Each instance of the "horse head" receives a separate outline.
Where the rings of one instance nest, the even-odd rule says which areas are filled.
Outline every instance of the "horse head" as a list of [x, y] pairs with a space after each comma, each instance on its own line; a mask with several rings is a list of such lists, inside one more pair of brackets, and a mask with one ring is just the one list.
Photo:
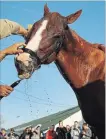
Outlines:
[[82, 10], [77, 11], [77, 12], [66, 17], [63, 16], [56, 12], [51, 13], [49, 9], [46, 4], [44, 7], [44, 16], [40, 20], [35, 23], [34, 24], [32, 28], [27, 37], [26, 42], [26, 48], [22, 48], [24, 52], [16, 56], [15, 60], [15, 64], [18, 72], [19, 78], [23, 79], [25, 78], [29, 78], [32, 74], [33, 72], [39, 68], [40, 68], [41, 64], [48, 64], [56, 60], [58, 53], [61, 49], [64, 49], [64, 44], [67, 39], [66, 34], [70, 33], [69, 32], [69, 29], [68, 24], [70, 24], [77, 20], [77, 19], [80, 15], [82, 11]]

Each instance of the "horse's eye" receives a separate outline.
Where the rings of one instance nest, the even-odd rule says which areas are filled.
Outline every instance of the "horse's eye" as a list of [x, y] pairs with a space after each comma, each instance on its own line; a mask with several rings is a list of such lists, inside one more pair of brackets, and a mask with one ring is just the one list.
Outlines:
[[64, 26], [65, 30], [69, 30], [67, 29], [69, 28], [67, 24]]

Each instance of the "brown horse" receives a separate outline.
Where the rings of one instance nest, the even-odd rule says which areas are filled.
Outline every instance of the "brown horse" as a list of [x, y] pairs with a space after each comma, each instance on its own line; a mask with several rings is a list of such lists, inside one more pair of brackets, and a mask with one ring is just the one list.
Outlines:
[[16, 67], [18, 71], [19, 76], [21, 79], [28, 78], [32, 75], [33, 72], [41, 66], [41, 64], [48, 64], [54, 61], [62, 75], [72, 88], [74, 91], [78, 100], [79, 104], [80, 107], [84, 118], [87, 123], [92, 126], [95, 127], [97, 135], [98, 135], [99, 139], [104, 139], [105, 137], [105, 130], [104, 132], [105, 126], [105, 80], [104, 82], [105, 76], [105, 59], [104, 46], [100, 44], [92, 44], [86, 41], [76, 34], [76, 32], [69, 28], [68, 25], [69, 24], [73, 23], [80, 15], [82, 11], [77, 11], [77, 12], [66, 17], [61, 16], [60, 14], [55, 12], [51, 13], [48, 8], [45, 4], [44, 11], [44, 17], [33, 25], [32, 29], [27, 37], [26, 41], [27, 47], [23, 48], [24, 52], [16, 57], [15, 61]]

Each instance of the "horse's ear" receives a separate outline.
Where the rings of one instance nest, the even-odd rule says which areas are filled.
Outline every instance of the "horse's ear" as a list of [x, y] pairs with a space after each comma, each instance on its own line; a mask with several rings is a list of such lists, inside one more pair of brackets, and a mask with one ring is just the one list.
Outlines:
[[82, 11], [83, 10], [81, 10], [77, 11], [77, 12], [66, 17], [68, 25], [69, 24], [70, 24], [76, 21], [79, 16], [81, 15]]
[[48, 4], [45, 4], [44, 9], [44, 16], [46, 16], [49, 12], [50, 11], [47, 5]]

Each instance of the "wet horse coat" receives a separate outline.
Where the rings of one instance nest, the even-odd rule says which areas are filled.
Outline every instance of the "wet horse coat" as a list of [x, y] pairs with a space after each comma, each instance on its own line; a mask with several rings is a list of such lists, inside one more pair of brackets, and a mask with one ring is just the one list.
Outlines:
[[[105, 83], [104, 78], [105, 80], [104, 65], [105, 65], [104, 60], [104, 48], [102, 45], [98, 44], [91, 44], [87, 42], [78, 36], [75, 32], [71, 30], [73, 36], [76, 36], [76, 38], [73, 38], [76, 40], [76, 44], [81, 46], [82, 47], [83, 55], [80, 49], [80, 52], [78, 49], [74, 50], [73, 54], [67, 55], [64, 51], [60, 51], [60, 52], [57, 59], [55, 63], [59, 69], [59, 70], [65, 79], [70, 85], [74, 91], [75, 93], [80, 107], [84, 118], [87, 123], [92, 126], [95, 127], [96, 131], [96, 133], [100, 139], [104, 139], [105, 137]], [[90, 66], [94, 66], [95, 63], [96, 66], [97, 64], [99, 65], [95, 68], [92, 67], [90, 73], [86, 70], [89, 70]], [[88, 60], [87, 61], [86, 57], [89, 57], [85, 55], [90, 55]], [[85, 74], [89, 73], [88, 76], [85, 76], [84, 78], [84, 72]], [[101, 59], [100, 64], [98, 61], [99, 57]], [[88, 49], [86, 52], [86, 48], [88, 47]], [[83, 63], [86, 62], [86, 65]], [[91, 81], [89, 84], [88, 81]], [[72, 47], [71, 45], [68, 47]], [[78, 46], [75, 47], [78, 48]], [[78, 77], [79, 75], [80, 77], [80, 78]], [[97, 78], [97, 80], [94, 79]], [[92, 57], [95, 56], [94, 58]], [[93, 65], [89, 65], [92, 64], [93, 64]]]
[[[65, 79], [73, 89], [75, 93], [77, 98], [84, 118], [87, 123], [94, 127], [95, 127], [99, 139], [104, 139], [105, 137], [105, 97], [105, 59], [104, 46], [100, 44], [92, 44], [86, 41], [82, 38], [74, 31], [67, 26], [68, 23], [72, 23], [80, 16], [81, 12], [81, 10], [69, 16], [65, 17], [62, 16], [58, 13], [50, 13], [48, 8], [46, 4], [44, 11], [44, 17], [33, 25], [33, 27], [28, 36], [26, 41], [27, 47], [30, 51], [26, 51], [22, 54], [19, 55], [16, 59], [16, 65], [17, 69], [21, 74], [20, 78], [26, 78], [30, 77], [39, 64], [48, 64], [54, 61], [58, 68], [61, 73]], [[61, 37], [63, 38], [61, 46], [57, 54], [56, 50], [52, 47], [57, 44], [57, 42]], [[52, 51], [53, 50], [54, 52], [50, 55], [42, 62], [42, 60], [48, 53]], [[31, 51], [36, 54], [35, 58], [31, 56]], [[36, 60], [39, 59], [38, 61]]]

